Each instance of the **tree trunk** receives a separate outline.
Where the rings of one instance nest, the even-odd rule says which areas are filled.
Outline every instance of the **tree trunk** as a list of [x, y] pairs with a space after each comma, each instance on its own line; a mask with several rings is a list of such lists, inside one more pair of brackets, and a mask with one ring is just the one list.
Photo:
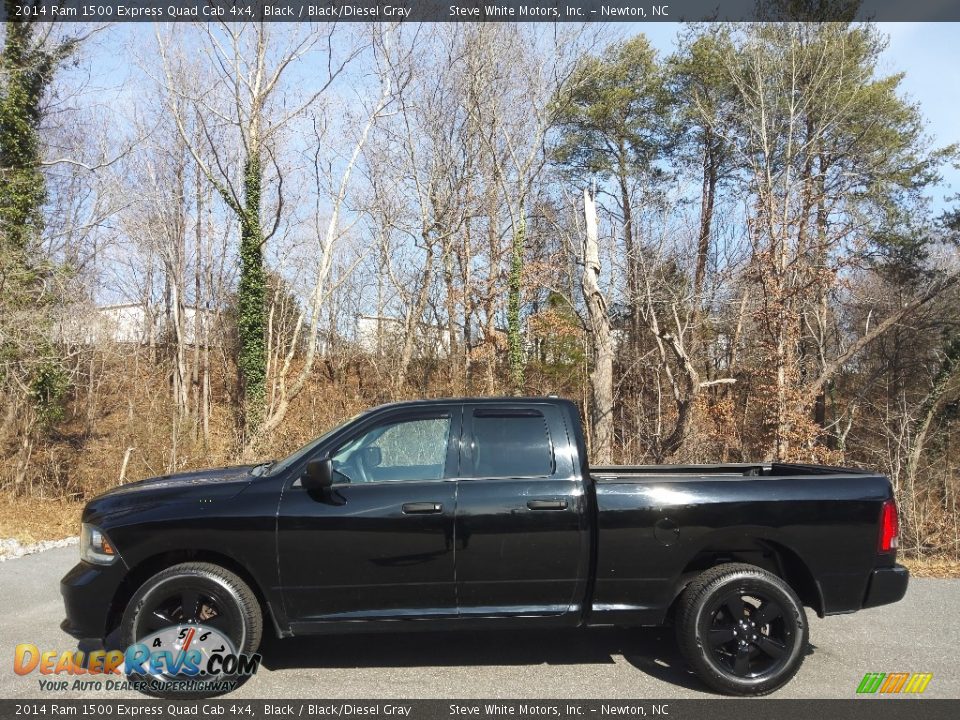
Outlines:
[[459, 345], [456, 321], [457, 308], [454, 276], [453, 253], [452, 244], [449, 237], [445, 235], [442, 251], [443, 276], [445, 288], [445, 302], [447, 342], [449, 377], [451, 387], [458, 383], [456, 368], [456, 363], [459, 353]]
[[238, 292], [238, 327], [239, 351], [238, 363], [243, 401], [243, 425], [246, 437], [255, 435], [264, 418], [266, 382], [265, 309], [266, 278], [263, 262], [263, 235], [260, 223], [260, 209], [262, 182], [262, 172], [259, 151], [251, 150], [244, 167], [244, 207], [241, 219], [240, 258], [240, 276]]
[[508, 286], [508, 356], [511, 391], [517, 395], [522, 394], [524, 386], [524, 352], [520, 318], [522, 283], [522, 274], [525, 239], [525, 222], [522, 207], [520, 213], [519, 223], [513, 235], [511, 250], [511, 260]]
[[704, 141], [704, 150], [701, 207], [697, 252], [692, 301], [693, 306], [691, 327], [693, 332], [690, 352], [696, 353], [701, 335], [700, 324], [704, 309], [704, 294], [707, 264], [709, 256], [716, 188], [718, 178], [715, 142], [712, 134], [708, 129]]
[[639, 278], [639, 264], [634, 243], [634, 228], [629, 189], [629, 182], [627, 166], [624, 157], [627, 151], [621, 147], [621, 157], [619, 164], [618, 180], [623, 216], [623, 222], [624, 245], [626, 256], [626, 272], [629, 310], [630, 314], [630, 347], [635, 349], [639, 345], [641, 324], [638, 303], [640, 285]]
[[592, 429], [593, 440], [590, 455], [598, 465], [612, 462], [613, 444], [613, 351], [610, 322], [606, 300], [599, 285], [600, 269], [596, 205], [588, 190], [584, 189], [584, 211], [586, 227], [584, 246], [584, 266], [582, 278], [582, 288], [588, 310], [594, 362], [594, 369], [590, 374]]
[[424, 238], [426, 245], [426, 256], [424, 262], [424, 267], [417, 293], [406, 315], [404, 325], [404, 337], [401, 351], [400, 362], [395, 382], [397, 391], [402, 390], [407, 380], [415, 346], [422, 336], [418, 329], [423, 319], [423, 314], [427, 303], [432, 277], [434, 249], [433, 242], [425, 233]]
[[473, 372], [471, 351], [473, 342], [473, 298], [471, 290], [471, 274], [470, 270], [471, 256], [471, 225], [469, 218], [465, 221], [464, 230], [463, 251], [460, 258], [461, 281], [463, 296], [463, 342], [462, 346], [463, 380], [465, 390], [469, 391], [472, 386], [472, 376]]
[[202, 225], [203, 202], [202, 193], [202, 175], [197, 168], [196, 187], [196, 221], [195, 232], [196, 254], [194, 272], [194, 287], [193, 354], [191, 373], [191, 382], [193, 413], [193, 440], [197, 439], [201, 414], [200, 381], [201, 341], [202, 327], [201, 323], [205, 321], [205, 316], [201, 309], [202, 277], [203, 251], [202, 244], [203, 240]]

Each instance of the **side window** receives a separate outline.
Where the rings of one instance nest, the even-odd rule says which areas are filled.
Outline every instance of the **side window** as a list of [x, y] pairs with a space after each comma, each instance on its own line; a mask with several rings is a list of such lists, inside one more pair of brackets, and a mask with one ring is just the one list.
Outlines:
[[360, 483], [365, 482], [439, 480], [443, 478], [451, 425], [450, 417], [409, 419], [381, 425], [348, 442], [334, 453], [332, 458], [336, 482]]
[[521, 413], [499, 412], [492, 410], [475, 410], [473, 416], [472, 476], [477, 477], [543, 477], [551, 475], [554, 470], [554, 459], [546, 419], [541, 413], [534, 411], [525, 411]]

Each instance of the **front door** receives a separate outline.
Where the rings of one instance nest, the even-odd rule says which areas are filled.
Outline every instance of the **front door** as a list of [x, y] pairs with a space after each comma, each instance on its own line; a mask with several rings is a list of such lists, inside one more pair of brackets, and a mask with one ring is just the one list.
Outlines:
[[306, 491], [291, 477], [281, 500], [278, 522], [280, 578], [286, 611], [293, 627], [317, 622], [453, 616], [457, 615], [453, 542], [457, 463], [460, 429], [460, 407], [450, 407], [424, 412], [409, 410], [365, 423], [330, 452], [334, 468], [334, 486], [323, 494]]
[[457, 585], [461, 617], [527, 615], [576, 615], [589, 569], [589, 532], [587, 500], [582, 491], [582, 480], [568, 453], [556, 450], [570, 448], [567, 430], [558, 408], [548, 403], [533, 405], [528, 401], [522, 405], [500, 404], [467, 405], [463, 411], [464, 437], [456, 523], [457, 553]]

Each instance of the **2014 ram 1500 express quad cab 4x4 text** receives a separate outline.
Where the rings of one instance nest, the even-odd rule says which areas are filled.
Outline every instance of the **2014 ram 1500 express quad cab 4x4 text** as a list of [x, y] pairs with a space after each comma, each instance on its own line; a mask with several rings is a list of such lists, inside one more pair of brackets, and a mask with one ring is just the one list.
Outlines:
[[797, 672], [806, 651], [808, 632], [804, 605], [823, 617], [898, 601], [905, 594], [909, 573], [896, 563], [897, 511], [887, 478], [858, 470], [774, 463], [704, 466], [590, 467], [575, 404], [555, 397], [407, 401], [373, 409], [334, 429], [279, 462], [166, 476], [121, 486], [89, 502], [83, 513], [82, 561], [61, 580], [67, 617], [62, 627], [79, 638], [102, 638], [117, 628], [124, 647], [167, 625], [201, 622], [231, 638], [239, 651], [254, 652], [266, 627], [281, 637], [325, 633], [492, 627], [629, 626], [674, 623], [684, 657], [709, 687], [729, 694], [760, 695], [781, 687]]

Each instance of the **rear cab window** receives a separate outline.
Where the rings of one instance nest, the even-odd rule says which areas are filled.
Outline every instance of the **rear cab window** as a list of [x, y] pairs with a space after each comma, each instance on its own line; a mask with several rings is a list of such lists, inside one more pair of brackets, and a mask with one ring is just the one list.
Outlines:
[[544, 478], [553, 476], [557, 468], [555, 445], [548, 420], [542, 410], [529, 408], [489, 407], [476, 407], [467, 413], [466, 419], [469, 426], [469, 441], [464, 450], [462, 473], [465, 477], [480, 478]]

